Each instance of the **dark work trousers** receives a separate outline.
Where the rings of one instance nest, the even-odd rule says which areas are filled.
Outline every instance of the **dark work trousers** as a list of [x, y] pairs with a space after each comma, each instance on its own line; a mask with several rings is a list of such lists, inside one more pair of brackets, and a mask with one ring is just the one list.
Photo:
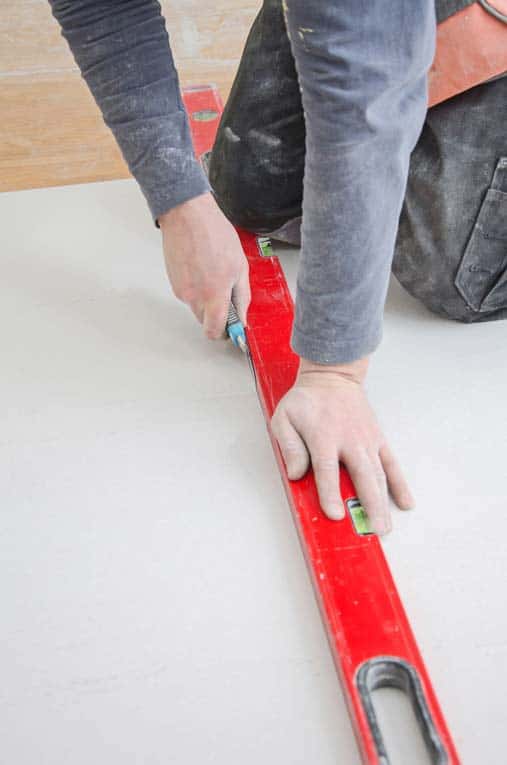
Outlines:
[[430, 109], [419, 141], [412, 155], [407, 189], [400, 222], [392, 271], [404, 287], [433, 311], [444, 316], [466, 322], [507, 318], [507, 77], [475, 88]]
[[[394, 255], [393, 272], [404, 287], [434, 312], [452, 319], [469, 322], [507, 318], [507, 77], [477, 87], [430, 109], [420, 138], [411, 158], [409, 178]], [[305, 125], [297, 77], [279, 0], [267, 1], [252, 28], [220, 127], [210, 163], [210, 182], [224, 213], [235, 223], [255, 232], [271, 234], [294, 245], [299, 243], [305, 152]]]

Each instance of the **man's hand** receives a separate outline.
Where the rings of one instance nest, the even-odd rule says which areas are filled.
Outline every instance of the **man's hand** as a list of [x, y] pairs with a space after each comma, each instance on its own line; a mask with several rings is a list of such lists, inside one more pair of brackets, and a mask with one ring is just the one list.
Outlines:
[[301, 359], [298, 376], [294, 385], [279, 403], [272, 420], [272, 429], [279, 444], [290, 480], [297, 480], [306, 473], [311, 460], [322, 509], [329, 518], [338, 520], [344, 517], [344, 508], [339, 491], [339, 460], [345, 464], [355, 485], [360, 501], [369, 517], [374, 531], [382, 535], [392, 530], [388, 505], [388, 487], [398, 507], [408, 509], [415, 504], [396, 460], [388, 447], [377, 423], [362, 386], [367, 369], [367, 358], [351, 364], [331, 366], [320, 365]]
[[189, 306], [198, 320], [203, 325], [206, 336], [211, 339], [223, 338], [231, 296], [242, 323], [246, 325], [247, 311], [250, 301], [248, 264], [235, 229], [221, 212], [211, 194], [207, 193], [190, 200], [174, 208], [161, 216], [158, 221], [162, 232], [164, 253], [167, 272], [175, 295]]

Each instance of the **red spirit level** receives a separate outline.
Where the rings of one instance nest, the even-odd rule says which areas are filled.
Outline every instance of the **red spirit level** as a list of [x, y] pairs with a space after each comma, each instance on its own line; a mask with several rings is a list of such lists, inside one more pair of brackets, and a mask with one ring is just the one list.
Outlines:
[[[373, 690], [385, 687], [399, 688], [410, 698], [431, 762], [440, 765], [455, 765], [459, 760], [377, 537], [370, 532], [350, 478], [345, 470], [341, 470], [341, 492], [350, 513], [343, 521], [330, 521], [321, 511], [312, 471], [299, 481], [289, 481], [277, 444], [270, 431], [270, 419], [278, 402], [295, 380], [299, 359], [292, 351], [289, 343], [293, 318], [293, 303], [279, 262], [254, 235], [240, 230], [239, 235], [249, 261], [252, 298], [248, 320], [248, 339], [258, 392], [290, 505], [311, 576], [335, 662], [343, 687], [364, 763], [380, 765], [390, 764], [372, 700]], [[208, 86], [185, 90], [184, 101], [190, 117], [196, 154], [201, 157], [211, 149], [222, 108], [218, 93]]]

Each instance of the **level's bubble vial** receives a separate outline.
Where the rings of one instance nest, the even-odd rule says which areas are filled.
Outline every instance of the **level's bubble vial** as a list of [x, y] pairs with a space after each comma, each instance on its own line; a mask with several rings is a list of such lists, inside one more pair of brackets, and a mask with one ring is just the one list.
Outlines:
[[215, 120], [219, 118], [219, 113], [214, 109], [202, 109], [192, 113], [191, 118], [196, 121], [201, 122], [207, 122]]
[[365, 535], [372, 534], [373, 532], [370, 526], [369, 519], [365, 511], [360, 502], [357, 498], [353, 498], [346, 501], [349, 513], [355, 530], [358, 535]]
[[260, 255], [266, 258], [275, 256], [274, 255], [270, 238], [266, 236], [258, 236], [257, 239], [257, 243]]

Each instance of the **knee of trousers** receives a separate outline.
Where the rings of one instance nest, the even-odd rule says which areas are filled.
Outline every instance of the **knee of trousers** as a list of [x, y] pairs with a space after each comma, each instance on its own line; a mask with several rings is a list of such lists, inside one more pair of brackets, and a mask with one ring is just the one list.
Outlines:
[[301, 213], [305, 144], [305, 124], [297, 75], [284, 20], [282, 0], [265, 0], [250, 30], [240, 64], [218, 130], [209, 166], [210, 182], [219, 205], [230, 220], [239, 226], [261, 233], [267, 233], [280, 227], [288, 220], [298, 217]]
[[300, 143], [301, 151], [288, 151], [279, 139], [260, 129], [250, 129], [245, 136], [237, 135], [229, 125], [223, 123], [219, 129], [210, 159], [209, 178], [217, 203], [231, 222], [247, 230], [259, 233], [267, 233], [279, 228], [288, 221], [301, 215], [304, 162], [304, 135]]
[[[440, 238], [430, 242], [427, 234], [421, 237], [412, 227], [406, 217], [402, 214], [392, 267], [393, 273], [404, 288], [434, 313], [445, 318], [464, 323], [482, 322], [507, 318], [507, 289], [502, 289], [502, 282], [506, 275], [500, 274], [497, 279], [492, 279], [491, 274], [481, 268], [480, 263], [485, 260], [485, 253], [476, 253], [473, 260], [470, 259], [470, 248], [464, 251], [453, 246], [452, 233], [444, 244]], [[486, 285], [486, 279], [490, 279], [490, 284]], [[490, 244], [486, 240], [485, 247]]]
[[392, 267], [393, 274], [408, 293], [421, 302], [431, 311], [443, 317], [457, 321], [469, 323], [475, 321], [474, 314], [454, 285], [454, 268], [433, 257], [431, 252], [423, 249], [418, 241], [411, 237], [403, 236], [399, 232]]
[[472, 89], [430, 109], [418, 143], [412, 155], [405, 199], [401, 216], [392, 271], [408, 292], [420, 300], [431, 310], [443, 316], [462, 322], [481, 322], [507, 317], [507, 145], [504, 125], [507, 118], [507, 77]]

